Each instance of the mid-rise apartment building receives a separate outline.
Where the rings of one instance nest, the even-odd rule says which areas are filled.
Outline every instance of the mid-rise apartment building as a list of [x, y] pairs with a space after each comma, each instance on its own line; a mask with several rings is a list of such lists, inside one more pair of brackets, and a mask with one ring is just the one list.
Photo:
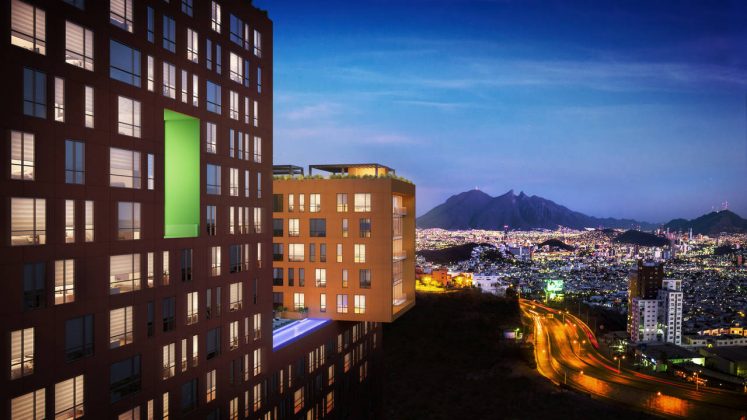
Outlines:
[[651, 261], [638, 261], [637, 269], [632, 271], [629, 278], [628, 333], [632, 344], [666, 342], [680, 345], [682, 341], [682, 317], [683, 303], [682, 280], [664, 279], [663, 263]]
[[663, 341], [678, 345], [682, 344], [682, 321], [683, 303], [682, 280], [668, 279], [662, 280], [662, 289], [658, 291], [659, 313], [659, 320], [664, 334]]
[[[273, 186], [273, 285], [275, 306], [302, 313], [310, 317], [346, 321], [392, 322], [414, 305], [415, 263], [415, 185], [395, 177], [393, 169], [377, 164], [355, 164], [351, 165], [314, 165], [309, 168], [310, 177], [299, 174], [298, 167], [276, 167]], [[313, 170], [327, 172], [329, 177], [313, 176]]]
[[10, 0], [3, 2], [0, 23], [5, 30], [0, 50], [6, 62], [0, 71], [4, 84], [1, 122], [4, 141], [1, 179], [3, 231], [0, 266], [5, 282], [0, 304], [4, 340], [0, 353], [6, 372], [1, 378], [0, 416], [7, 418], [236, 418], [252, 412], [253, 388], [269, 379], [268, 359], [272, 351], [270, 232], [272, 139], [272, 21], [248, 1], [156, 0]]

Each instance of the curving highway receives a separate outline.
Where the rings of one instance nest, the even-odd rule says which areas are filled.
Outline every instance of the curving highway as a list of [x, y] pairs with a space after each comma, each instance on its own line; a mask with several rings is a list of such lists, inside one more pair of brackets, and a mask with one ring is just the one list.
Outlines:
[[523, 315], [534, 324], [535, 356], [539, 372], [557, 385], [565, 386], [601, 399], [611, 400], [659, 415], [669, 417], [747, 420], [747, 394], [702, 387], [696, 390], [695, 385], [666, 379], [628, 370], [623, 367], [619, 372], [617, 362], [611, 361], [598, 352], [596, 338], [588, 327], [580, 319], [568, 314], [563, 315], [558, 311], [535, 302], [522, 299], [520, 303]]

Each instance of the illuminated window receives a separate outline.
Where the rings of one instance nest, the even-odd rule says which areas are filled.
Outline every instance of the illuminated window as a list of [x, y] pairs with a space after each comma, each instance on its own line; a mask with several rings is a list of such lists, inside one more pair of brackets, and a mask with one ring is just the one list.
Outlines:
[[197, 323], [199, 319], [199, 292], [188, 292], [187, 295], [187, 317], [186, 324], [191, 325]]
[[173, 53], [175, 52], [175, 45], [176, 40], [175, 36], [176, 26], [174, 20], [168, 16], [164, 15], [163, 18], [163, 25], [162, 29], [163, 33], [162, 44], [163, 48]]
[[123, 255], [116, 255], [110, 256], [110, 273], [109, 288], [110, 294], [120, 294], [140, 290], [141, 277], [140, 264], [140, 254], [125, 254]]
[[236, 311], [242, 309], [243, 305], [243, 284], [239, 282], [230, 284], [229, 297], [229, 311]]
[[217, 150], [217, 127], [215, 123], [206, 122], [205, 130], [206, 140], [206, 152], [215, 154]]
[[327, 306], [326, 298], [326, 294], [325, 293], [321, 293], [323, 294], [320, 294], [320, 312], [326, 312]]
[[229, 168], [229, 196], [239, 196], [239, 172], [238, 168]]
[[17, 131], [11, 131], [11, 142], [10, 165], [11, 179], [22, 180], [35, 180], [35, 134]]
[[75, 200], [65, 200], [65, 243], [75, 243]]
[[46, 199], [24, 198], [11, 198], [11, 246], [30, 245], [38, 245], [46, 243]]
[[88, 128], [94, 128], [94, 91], [93, 87], [85, 86], [84, 91], [84, 126]]
[[222, 113], [221, 86], [217, 84], [210, 81], [206, 81], [206, 104], [207, 110], [214, 113], [220, 114]]
[[258, 128], [259, 124], [259, 105], [258, 101], [253, 101], [253, 126]]
[[141, 188], [141, 161], [140, 152], [114, 148], [110, 148], [110, 187], [133, 188]]
[[221, 273], [221, 246], [214, 246], [210, 248], [211, 256], [211, 276], [219, 276]]
[[70, 303], [75, 301], [74, 276], [75, 278], [75, 261], [71, 259], [66, 260], [59, 260], [55, 261], [55, 305]]
[[338, 294], [337, 297], [337, 312], [340, 313], [347, 313], [348, 311], [348, 296], [343, 294], [342, 296]]
[[354, 298], [354, 313], [359, 314], [364, 314], [366, 310], [366, 296], [364, 295], [355, 295]]
[[73, 378], [55, 384], [54, 397], [54, 419], [76, 419], [81, 418], [85, 415], [84, 404], [84, 375], [80, 375]]
[[354, 244], [354, 262], [357, 263], [365, 263], [366, 261], [366, 245], [364, 244]]
[[193, 74], [192, 81], [192, 104], [195, 108], [199, 106], [199, 77], [195, 74]]
[[254, 210], [253, 214], [254, 218], [253, 220], [254, 224], [254, 233], [258, 233], [256, 234], [262, 233], [262, 208], [260, 207], [255, 207]]
[[221, 168], [219, 165], [207, 164], [206, 167], [206, 193], [213, 195], [221, 195]]
[[[309, 212], [320, 212], [321, 208], [321, 203], [320, 194], [309, 194]], [[316, 220], [320, 220], [318, 219], [313, 219]]]
[[305, 300], [304, 293], [294, 293], [294, 308], [296, 311], [301, 310], [306, 307], [305, 306]]
[[234, 321], [229, 323], [229, 350], [234, 350], [238, 348], [239, 344], [239, 321]]
[[176, 362], [175, 347], [175, 343], [170, 343], [162, 347], [162, 379], [165, 380], [175, 376]]
[[164, 61], [162, 64], [162, 73], [163, 87], [162, 92], [163, 96], [173, 99], [177, 98], [176, 97], [176, 70], [175, 66], [171, 64]]
[[46, 29], [45, 18], [45, 11], [20, 0], [12, 0], [11, 7], [11, 44], [40, 54], [45, 55], [46, 51], [46, 46], [45, 33]]
[[356, 193], [354, 196], [354, 212], [371, 212], [371, 193]]
[[221, 33], [221, 5], [216, 2], [212, 0], [211, 11], [211, 29], [217, 32]]
[[118, 202], [118, 215], [117, 220], [118, 224], [117, 237], [118, 240], [136, 240], [141, 239], [141, 207], [140, 203], [132, 202]]
[[261, 409], [262, 405], [262, 384], [256, 384], [253, 388], [253, 404], [252, 404], [254, 413], [255, 412], [257, 412]]
[[60, 122], [64, 122], [65, 118], [64, 91], [64, 79], [55, 76], [54, 93], [54, 120]]
[[198, 64], [199, 60], [199, 36], [197, 32], [193, 30], [188, 28], [187, 31], [187, 59]]
[[30, 375], [34, 373], [35, 362], [34, 341], [34, 328], [25, 328], [27, 329], [16, 330], [11, 332], [11, 345], [10, 352], [11, 359], [10, 364], [11, 380], [16, 379]]
[[328, 380], [327, 379], [328, 386], [330, 386], [334, 385], [335, 379], [335, 364], [328, 366], [327, 370], [327, 374]]
[[110, 0], [110, 22], [114, 25], [129, 32], [133, 32], [133, 7], [132, 0]]
[[344, 193], [338, 193], [337, 196], [337, 212], [347, 212], [348, 210], [348, 195]]
[[232, 81], [242, 84], [243, 80], [243, 72], [244, 74], [243, 65], [243, 61], [240, 56], [230, 51], [229, 56], [229, 76]]
[[92, 31], [70, 22], [66, 20], [65, 56], [66, 63], [91, 71], [94, 71], [94, 58], [93, 60], [94, 49], [93, 44], [94, 40]]
[[258, 313], [253, 315], [253, 338], [254, 340], [258, 340], [260, 339], [262, 334], [261, 333], [262, 328], [261, 325], [261, 315], [262, 314]]
[[315, 283], [316, 287], [326, 287], [326, 269], [324, 268], [316, 268], [315, 271]]
[[118, 99], [118, 133], [123, 135], [141, 138], [141, 102], [125, 97], [119, 96]]
[[129, 344], [133, 342], [132, 316], [133, 310], [133, 306], [128, 306], [122, 308], [110, 310], [110, 349], [117, 348]]
[[231, 90], [229, 93], [229, 100], [230, 98], [229, 107], [229, 116], [231, 119], [238, 120], [239, 118], [239, 107], [240, 105], [239, 96], [237, 92]]
[[46, 74], [42, 72], [27, 68], [23, 69], [23, 90], [24, 94], [23, 103], [23, 111], [25, 115], [46, 119]]
[[262, 371], [262, 360], [261, 349], [255, 349], [253, 352], [253, 372], [254, 376], [255, 376], [259, 375]]
[[20, 419], [41, 420], [46, 418], [46, 406], [45, 399], [46, 389], [42, 388], [35, 391], [22, 395], [11, 400], [11, 419]]
[[331, 413], [334, 409], [334, 389], [327, 394], [327, 395], [325, 399], [325, 413], [327, 414]]
[[114, 79], [133, 86], [141, 87], [141, 70], [140, 51], [110, 39], [110, 77]]
[[302, 387], [300, 388], [294, 392], [294, 413], [298, 413], [303, 409], [304, 403], [304, 388]]

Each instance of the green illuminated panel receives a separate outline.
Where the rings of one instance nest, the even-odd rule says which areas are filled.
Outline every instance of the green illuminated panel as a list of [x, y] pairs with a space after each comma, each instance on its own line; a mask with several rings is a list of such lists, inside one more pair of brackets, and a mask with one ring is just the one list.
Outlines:
[[199, 119], [164, 109], [164, 130], [165, 134], [164, 167], [165, 172], [164, 193], [164, 238], [170, 238], [198, 237], [199, 229], [200, 205], [200, 123]]

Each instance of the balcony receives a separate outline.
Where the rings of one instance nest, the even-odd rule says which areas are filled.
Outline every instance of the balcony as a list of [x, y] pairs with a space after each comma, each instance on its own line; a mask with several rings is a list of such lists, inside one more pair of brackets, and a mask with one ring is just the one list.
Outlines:
[[404, 260], [407, 258], [407, 254], [406, 251], [393, 251], [393, 262], [396, 262]]
[[407, 208], [405, 207], [393, 207], [393, 215], [398, 216], [406, 216], [407, 214]]

